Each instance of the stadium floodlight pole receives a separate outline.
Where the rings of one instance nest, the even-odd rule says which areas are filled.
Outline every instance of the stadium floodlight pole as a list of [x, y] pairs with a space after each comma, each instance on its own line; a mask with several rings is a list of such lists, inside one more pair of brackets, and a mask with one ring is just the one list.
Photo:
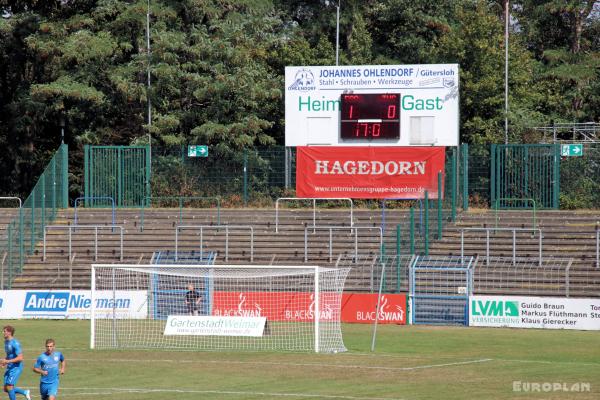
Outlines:
[[509, 42], [509, 0], [506, 0], [505, 3], [505, 126], [504, 128], [505, 144], [508, 144], [508, 112], [509, 108], [508, 99], [508, 68], [509, 54], [508, 50]]
[[[150, 58], [150, 50], [151, 52], [150, 45], [150, 0], [148, 0], [147, 3], [146, 28], [146, 33], [147, 55], [147, 91], [148, 89], [147, 98], [147, 122], [150, 127], [151, 125], [151, 101], [149, 93], [151, 86]], [[150, 133], [149, 138], [150, 140]]]
[[340, 1], [342, 0], [338, 0], [337, 8], [336, 13], [336, 66], [340, 65], [339, 64], [339, 26], [340, 6]]
[[147, 179], [149, 180], [151, 175], [151, 165], [152, 153], [151, 134], [150, 129], [152, 125], [151, 108], [151, 100], [150, 95], [151, 81], [150, 62], [151, 64], [150, 41], [150, 0], [148, 0], [147, 3], [146, 28], [147, 59], [147, 123], [149, 128], [148, 133], [148, 144], [150, 163], [149, 167], [149, 171]]
[[61, 130], [61, 144], [64, 144], [65, 123], [65, 119], [64, 115], [61, 115], [59, 121], [60, 126]]

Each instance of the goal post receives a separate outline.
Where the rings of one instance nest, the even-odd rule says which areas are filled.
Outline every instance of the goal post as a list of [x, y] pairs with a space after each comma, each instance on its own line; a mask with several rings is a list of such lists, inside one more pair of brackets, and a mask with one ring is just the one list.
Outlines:
[[342, 338], [341, 325], [342, 291], [350, 268], [331, 268], [312, 266], [202, 265], [153, 265], [93, 264], [91, 279], [91, 322], [90, 349], [148, 349], [282, 351], [346, 352]]

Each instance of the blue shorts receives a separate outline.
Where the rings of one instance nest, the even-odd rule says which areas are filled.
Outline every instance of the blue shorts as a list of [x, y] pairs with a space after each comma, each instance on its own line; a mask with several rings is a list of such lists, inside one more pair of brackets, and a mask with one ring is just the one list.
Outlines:
[[42, 400], [46, 400], [49, 396], [53, 396], [55, 397], [57, 396], [59, 383], [55, 382], [56, 383], [40, 383], [40, 393]]
[[23, 370], [23, 367], [16, 367], [18, 368], [14, 368], [6, 369], [4, 376], [4, 385], [11, 386], [15, 386]]

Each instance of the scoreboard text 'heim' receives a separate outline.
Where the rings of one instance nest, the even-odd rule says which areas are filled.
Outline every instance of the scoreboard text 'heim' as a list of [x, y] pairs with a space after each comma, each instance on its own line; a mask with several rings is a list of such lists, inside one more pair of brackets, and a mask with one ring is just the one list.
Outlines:
[[290, 147], [299, 146], [457, 146], [459, 141], [459, 70], [457, 64], [435, 64], [431, 65], [327, 66], [285, 67], [285, 145]]

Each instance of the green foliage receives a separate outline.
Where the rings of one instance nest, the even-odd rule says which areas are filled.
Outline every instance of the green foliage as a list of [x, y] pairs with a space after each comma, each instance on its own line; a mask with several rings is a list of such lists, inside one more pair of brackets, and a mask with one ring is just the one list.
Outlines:
[[[467, 0], [436, 2], [421, 0], [150, 0], [150, 49], [146, 39], [147, 0], [0, 0], [0, 145], [6, 150], [0, 160], [0, 168], [9, 172], [0, 177], [0, 188], [5, 192], [28, 193], [40, 168], [59, 145], [62, 119], [74, 177], [80, 176], [84, 144], [147, 144], [149, 134], [154, 145], [208, 144], [224, 155], [284, 143], [283, 79], [285, 65], [333, 65], [336, 60], [336, 10], [340, 4], [339, 42], [340, 64], [434, 63], [460, 63], [461, 78], [460, 95], [461, 141], [472, 143], [492, 143], [504, 141], [504, 38], [503, 1]], [[509, 140], [514, 143], [539, 141], [539, 134], [531, 127], [559, 122], [600, 121], [600, 5], [592, 0], [523, 0], [510, 2], [509, 93]], [[148, 124], [148, 101], [152, 118]]]
[[367, 11], [368, 20], [370, 20], [374, 39], [377, 49], [377, 56], [383, 60], [393, 60], [397, 62], [407, 64], [430, 63], [434, 62], [434, 55], [437, 44], [437, 40], [450, 30], [453, 19], [460, 16], [454, 15], [454, 5], [462, 2], [449, 2], [402, 0], [386, 0], [379, 2], [375, 2]]

